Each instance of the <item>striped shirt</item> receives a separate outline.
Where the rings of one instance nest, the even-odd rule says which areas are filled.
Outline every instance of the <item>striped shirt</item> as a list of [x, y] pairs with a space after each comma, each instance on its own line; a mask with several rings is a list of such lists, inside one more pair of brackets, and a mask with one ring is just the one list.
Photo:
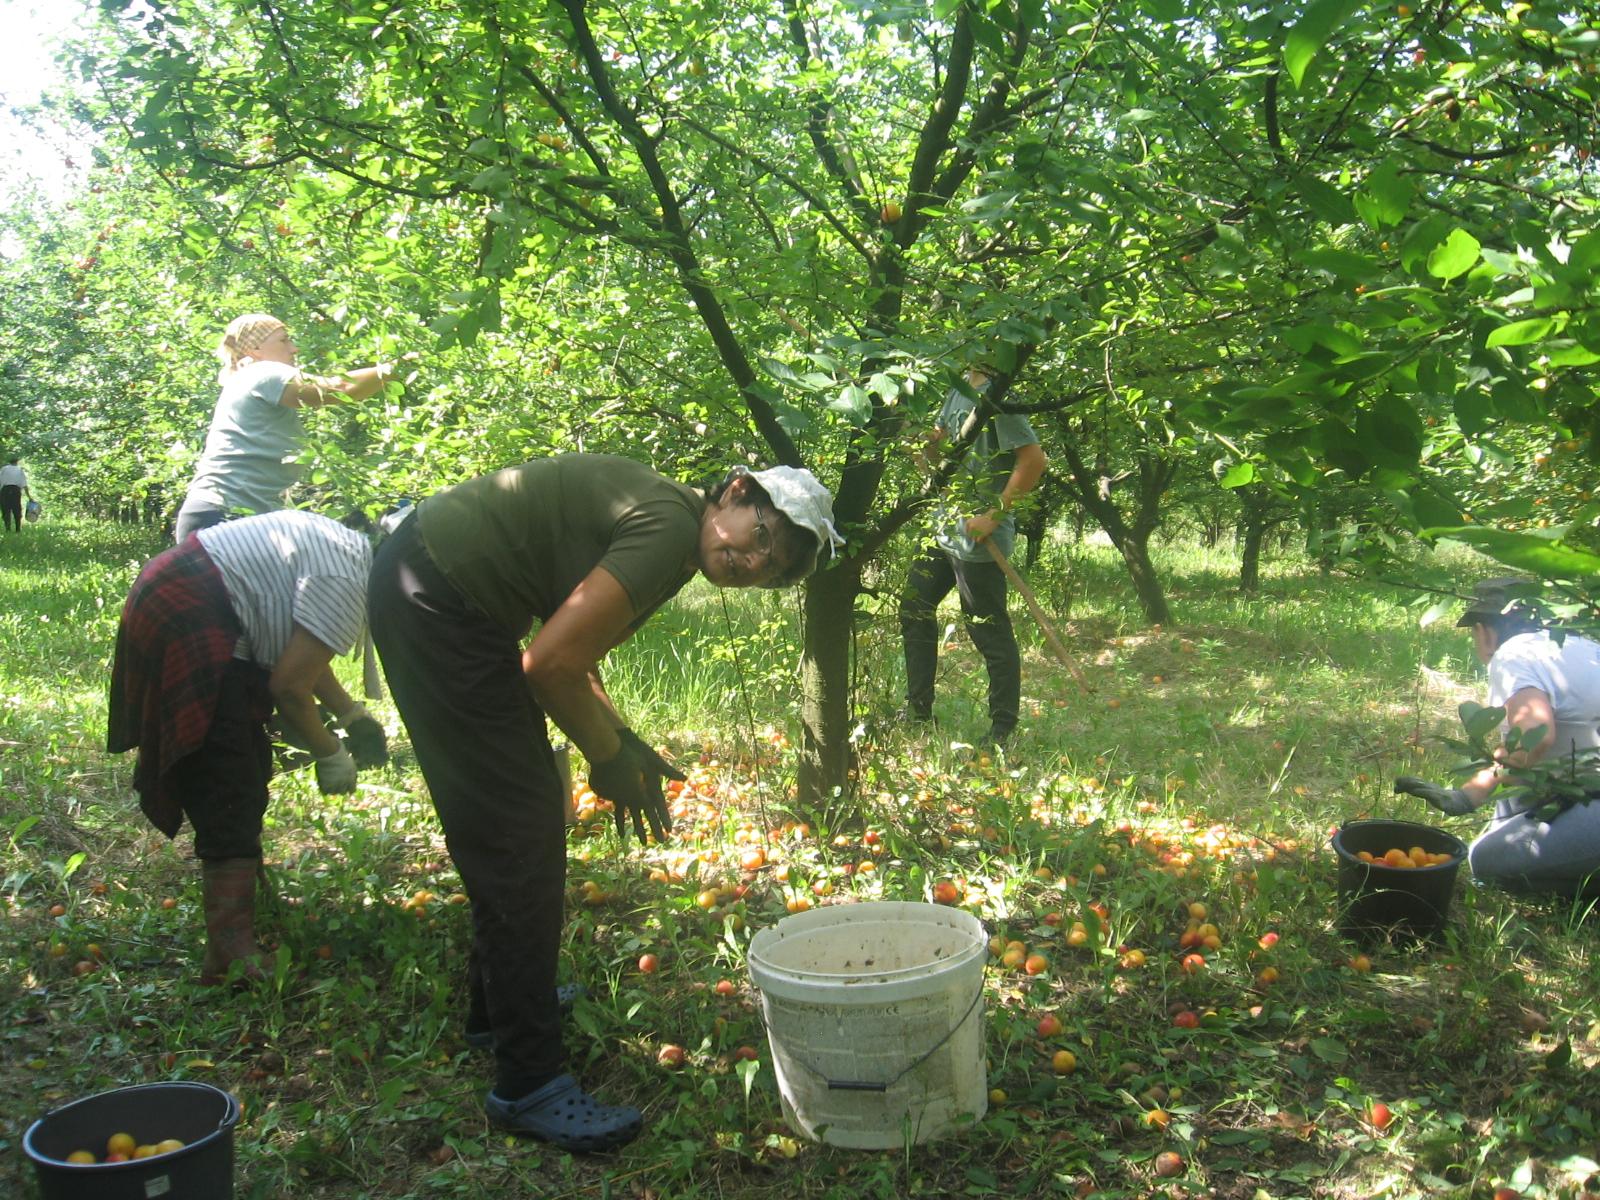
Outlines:
[[372, 552], [364, 537], [328, 518], [297, 510], [284, 510], [219, 524], [195, 534], [223, 577], [230, 602], [244, 630], [234, 655], [270, 668], [277, 664], [297, 624], [338, 655], [349, 652], [363, 635], [365, 624], [365, 597]]

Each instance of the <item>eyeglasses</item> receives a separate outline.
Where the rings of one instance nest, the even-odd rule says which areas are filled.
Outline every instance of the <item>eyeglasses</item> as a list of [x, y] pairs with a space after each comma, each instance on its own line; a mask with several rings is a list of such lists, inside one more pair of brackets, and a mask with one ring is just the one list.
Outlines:
[[760, 501], [754, 504], [756, 521], [753, 527], [754, 537], [754, 549], [770, 562], [773, 551], [773, 539], [770, 531], [766, 523], [766, 519]]

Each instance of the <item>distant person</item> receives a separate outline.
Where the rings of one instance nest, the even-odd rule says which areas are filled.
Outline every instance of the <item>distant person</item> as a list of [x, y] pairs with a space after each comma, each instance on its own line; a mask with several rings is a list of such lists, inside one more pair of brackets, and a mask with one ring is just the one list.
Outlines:
[[[1458, 626], [1470, 629], [1477, 658], [1487, 666], [1489, 681], [1487, 705], [1507, 710], [1503, 729], [1544, 730], [1543, 738], [1531, 749], [1496, 753], [1497, 760], [1455, 788], [1444, 788], [1410, 776], [1397, 778], [1394, 790], [1420, 797], [1442, 812], [1457, 815], [1474, 811], [1488, 801], [1513, 768], [1544, 764], [1558, 775], [1571, 762], [1594, 769], [1600, 752], [1600, 643], [1567, 632], [1559, 642], [1520, 599], [1534, 592], [1528, 579], [1504, 578], [1480, 582]], [[1572, 894], [1600, 884], [1600, 802], [1579, 802], [1546, 822], [1530, 814], [1541, 798], [1533, 792], [1500, 797], [1489, 824], [1468, 849], [1473, 877], [1517, 891]]]
[[304, 437], [299, 410], [372, 397], [397, 373], [397, 363], [388, 362], [328, 377], [309, 375], [296, 366], [297, 348], [283, 322], [267, 314], [245, 314], [229, 324], [218, 349], [221, 391], [202, 454], [176, 519], [175, 538], [180, 544], [189, 534], [240, 514], [269, 512], [283, 507], [284, 493], [298, 480]]
[[11, 456], [0, 470], [0, 513], [6, 530], [13, 533], [20, 532], [23, 525], [23, 498], [32, 499], [27, 476], [17, 456]]
[[796, 584], [838, 545], [829, 493], [809, 472], [784, 466], [753, 472], [737, 467], [712, 489], [686, 486], [624, 457], [568, 453], [505, 469], [452, 487], [412, 506], [377, 552], [369, 594], [373, 633], [389, 683], [472, 908], [467, 1043], [494, 1047], [496, 1081], [484, 1104], [492, 1123], [576, 1151], [604, 1150], [634, 1139], [643, 1124], [639, 1109], [595, 1101], [566, 1070], [556, 988], [566, 866], [565, 795], [546, 729], [547, 715], [589, 760], [588, 786], [613, 805], [620, 832], [629, 818], [642, 841], [647, 820], [658, 839], [671, 829], [661, 781], [683, 776], [623, 722], [601, 682], [600, 661], [699, 573], [716, 587], [778, 587]]
[[[352, 650], [365, 631], [365, 589], [372, 555], [366, 538], [330, 519], [300, 511], [280, 511], [205, 529], [145, 564], [125, 603], [117, 636], [110, 686], [107, 746], [111, 752], [139, 750], [133, 781], [146, 817], [169, 838], [176, 835], [186, 816], [194, 830], [194, 854], [200, 860], [207, 939], [200, 980], [221, 983], [236, 960], [248, 976], [258, 973], [253, 907], [273, 759], [266, 724], [275, 708], [289, 734], [312, 754], [318, 787], [327, 795], [354, 791], [358, 767], [380, 765], [388, 757], [383, 729], [332, 675], [331, 658]], [[324, 727], [316, 706], [320, 699], [349, 735], [344, 741]]]
[[[917, 721], [932, 720], [939, 636], [935, 613], [939, 604], [953, 587], [958, 591], [966, 631], [985, 660], [988, 674], [989, 741], [1000, 746], [1012, 735], [1020, 717], [1021, 659], [1007, 607], [1007, 577], [982, 542], [989, 539], [1008, 558], [1014, 547], [1015, 522], [1010, 510], [1037, 485], [1048, 464], [1032, 426], [1023, 415], [998, 413], [968, 450], [959, 477], [953, 484], [953, 500], [938, 512], [934, 545], [913, 562], [899, 605], [906, 672], [906, 718]], [[940, 445], [959, 433], [976, 405], [962, 390], [952, 388], [919, 457], [928, 465], [938, 457]], [[965, 380], [980, 394], [990, 383], [989, 373], [981, 367], [969, 370]]]

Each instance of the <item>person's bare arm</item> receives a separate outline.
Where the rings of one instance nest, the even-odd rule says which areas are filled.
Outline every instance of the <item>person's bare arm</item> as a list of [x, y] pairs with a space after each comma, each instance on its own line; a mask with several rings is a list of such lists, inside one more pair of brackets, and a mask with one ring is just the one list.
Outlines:
[[1533, 765], [1544, 759], [1555, 745], [1555, 717], [1549, 696], [1540, 689], [1529, 687], [1517, 690], [1506, 702], [1506, 723], [1510, 728], [1525, 731], [1543, 726], [1544, 735], [1535, 746], [1510, 753], [1496, 752], [1497, 763], [1480, 770], [1462, 784], [1460, 789], [1476, 801], [1484, 800], [1502, 780], [1505, 767], [1523, 767]]
[[300, 626], [295, 625], [282, 655], [272, 670], [269, 680], [269, 689], [277, 709], [297, 742], [320, 759], [340, 751], [340, 741], [324, 727], [318, 716], [315, 695], [324, 675], [328, 674], [333, 650]]
[[625, 640], [634, 615], [631, 602], [621, 584], [606, 570], [596, 566], [543, 625], [522, 656], [523, 669], [536, 703], [592, 763], [613, 759], [622, 745], [617, 730], [621, 721], [602, 685], [599, 670], [600, 659], [614, 646]]
[[349, 371], [336, 376], [316, 376], [302, 372], [285, 384], [280, 400], [281, 405], [288, 408], [317, 408], [349, 400], [362, 400], [376, 394], [396, 375], [398, 363], [386, 362], [372, 366]]
[[998, 505], [967, 519], [966, 533], [977, 542], [988, 537], [998, 528], [1006, 513], [1020, 500], [1032, 491], [1042, 476], [1048, 464], [1041, 446], [1035, 442], [1015, 448], [1013, 469], [1002, 490]]

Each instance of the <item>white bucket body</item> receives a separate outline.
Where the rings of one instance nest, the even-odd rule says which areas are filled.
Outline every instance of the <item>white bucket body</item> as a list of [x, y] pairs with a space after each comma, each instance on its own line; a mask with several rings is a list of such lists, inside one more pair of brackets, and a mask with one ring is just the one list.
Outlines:
[[938, 904], [871, 902], [832, 906], [788, 917], [754, 936], [747, 956], [752, 979], [759, 992], [785, 1118], [802, 1135], [844, 1148], [883, 1149], [934, 1139], [964, 1118], [981, 1119], [987, 1106], [982, 979], [987, 947], [984, 927], [973, 915]]

